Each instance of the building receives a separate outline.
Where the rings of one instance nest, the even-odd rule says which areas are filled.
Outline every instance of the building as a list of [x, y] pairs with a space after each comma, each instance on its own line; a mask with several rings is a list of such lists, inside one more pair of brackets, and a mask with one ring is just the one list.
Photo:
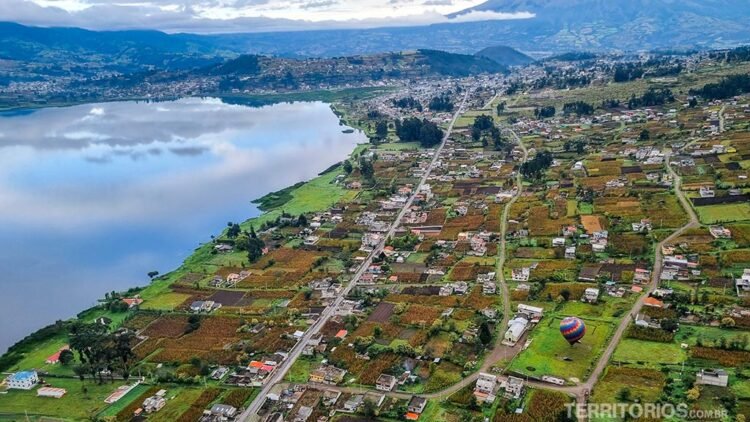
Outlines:
[[347, 372], [345, 369], [338, 368], [332, 365], [324, 365], [313, 371], [310, 375], [309, 381], [315, 383], [330, 384], [334, 385], [342, 382], [344, 377]]
[[396, 384], [398, 380], [394, 376], [386, 374], [381, 374], [376, 382], [376, 389], [382, 391], [392, 391]]
[[427, 399], [422, 397], [413, 396], [408, 404], [408, 412], [419, 414], [423, 412], [427, 404]]
[[38, 375], [36, 371], [23, 371], [12, 374], [6, 378], [6, 384], [8, 389], [14, 389], [31, 390], [39, 381]]
[[523, 395], [524, 391], [524, 384], [523, 379], [511, 376], [501, 384], [501, 387], [504, 391], [504, 397], [511, 399], [519, 399]]
[[701, 369], [696, 376], [696, 384], [709, 385], [723, 387], [727, 387], [728, 383], [728, 374], [722, 369]]
[[537, 319], [541, 319], [543, 315], [543, 308], [531, 306], [523, 304], [519, 304], [517, 308], [518, 313], [525, 314], [530, 320]]
[[50, 397], [59, 399], [63, 397], [67, 392], [67, 390], [62, 388], [42, 387], [37, 390], [37, 397]]
[[744, 269], [743, 274], [740, 279], [736, 279], [736, 287], [738, 296], [744, 296], [750, 293], [750, 269]]
[[477, 401], [490, 403], [495, 401], [495, 390], [497, 383], [497, 376], [490, 374], [484, 373], [480, 373], [475, 386], [474, 395], [476, 397]]
[[582, 302], [589, 303], [597, 303], [599, 295], [600, 295], [600, 289], [596, 288], [586, 288], [584, 292], [584, 294], [581, 300]]
[[143, 410], [147, 413], [152, 413], [157, 412], [163, 408], [166, 404], [166, 400], [163, 396], [155, 395], [145, 399], [142, 406]]
[[503, 343], [509, 345], [515, 345], [520, 339], [527, 329], [528, 328], [529, 320], [521, 316], [517, 316], [508, 322], [508, 329], [505, 333]]

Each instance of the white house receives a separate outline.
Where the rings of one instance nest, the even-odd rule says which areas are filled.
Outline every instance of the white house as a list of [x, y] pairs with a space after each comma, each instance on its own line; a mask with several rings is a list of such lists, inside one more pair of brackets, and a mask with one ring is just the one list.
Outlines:
[[696, 384], [710, 385], [722, 387], [727, 387], [728, 383], [728, 374], [722, 369], [701, 369], [696, 376]]
[[6, 378], [7, 389], [14, 389], [31, 390], [39, 381], [38, 375], [36, 371], [23, 371], [12, 374]]
[[497, 376], [490, 374], [484, 373], [480, 373], [475, 386], [474, 394], [478, 401], [491, 403], [495, 400], [495, 396], [494, 392], [497, 384]]
[[521, 316], [517, 316], [507, 323], [509, 327], [504, 336], [503, 343], [509, 345], [515, 345], [520, 339], [526, 330], [529, 324], [529, 320]]
[[586, 288], [584, 292], [584, 294], [581, 300], [586, 303], [596, 303], [600, 294], [600, 289], [596, 288]]

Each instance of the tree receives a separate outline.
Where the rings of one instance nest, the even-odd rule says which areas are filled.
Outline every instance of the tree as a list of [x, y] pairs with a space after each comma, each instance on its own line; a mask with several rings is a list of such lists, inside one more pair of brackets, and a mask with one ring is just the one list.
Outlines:
[[376, 125], [376, 136], [381, 140], [386, 139], [388, 135], [388, 125], [386, 121], [378, 121]]
[[69, 349], [65, 349], [60, 352], [59, 359], [60, 363], [64, 366], [67, 366], [74, 361], [75, 357], [73, 352]]
[[300, 214], [297, 220], [297, 226], [302, 227], [306, 227], [308, 223], [307, 219], [304, 214]]
[[374, 180], [374, 168], [372, 162], [364, 157], [360, 157], [360, 172], [364, 178], [370, 181]]
[[159, 271], [155, 271], [155, 270], [147, 273], [147, 276], [151, 279], [159, 275]]
[[644, 141], [646, 141], [650, 139], [650, 132], [648, 129], [644, 129], [640, 132], [639, 139], [639, 140]]
[[625, 387], [625, 388], [620, 389], [617, 394], [617, 399], [623, 402], [625, 402], [630, 401], [631, 397], [631, 392], [629, 388]]
[[228, 224], [227, 235], [230, 238], [234, 238], [238, 236], [241, 232], [241, 228], [240, 228], [239, 224], [229, 222]]
[[479, 334], [479, 339], [484, 346], [489, 345], [492, 341], [492, 333], [490, 329], [489, 324], [485, 321], [480, 325]]
[[345, 172], [345, 173], [349, 174], [353, 171], [353, 167], [350, 161], [349, 160], [345, 160], [343, 164], [343, 169]]

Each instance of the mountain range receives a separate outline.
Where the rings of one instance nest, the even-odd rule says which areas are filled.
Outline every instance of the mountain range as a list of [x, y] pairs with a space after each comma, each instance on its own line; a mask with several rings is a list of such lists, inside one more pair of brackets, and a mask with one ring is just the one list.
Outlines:
[[128, 63], [146, 67], [181, 67], [202, 66], [241, 54], [259, 54], [286, 57], [327, 57], [422, 49], [431, 49], [468, 54], [497, 45], [507, 45], [536, 57], [571, 51], [637, 51], [660, 49], [724, 48], [750, 42], [750, 8], [747, 0], [491, 0], [457, 15], [476, 11], [529, 12], [534, 14], [533, 19], [495, 20], [410, 27], [207, 35], [187, 34], [168, 34], [157, 31], [90, 31], [74, 28], [46, 28], [25, 26], [12, 23], [0, 23], [0, 59], [54, 63], [61, 59], [73, 59], [81, 61], [104, 60], [111, 64]]

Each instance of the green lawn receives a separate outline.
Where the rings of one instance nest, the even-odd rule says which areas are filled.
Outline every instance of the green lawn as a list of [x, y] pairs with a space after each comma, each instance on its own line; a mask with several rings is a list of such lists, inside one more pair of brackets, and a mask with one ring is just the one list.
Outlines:
[[549, 318], [542, 321], [530, 334], [532, 342], [528, 349], [524, 351], [512, 362], [510, 369], [519, 373], [537, 377], [548, 375], [564, 378], [577, 378], [582, 381], [586, 378], [592, 366], [595, 362], [611, 333], [612, 325], [605, 322], [585, 320], [587, 330], [586, 335], [581, 342], [571, 346], [562, 336], [559, 331], [560, 318]]
[[141, 384], [134, 388], [124, 396], [101, 412], [97, 417], [101, 418], [111, 416], [115, 416], [126, 407], [134, 400], [138, 398], [151, 387]]
[[628, 338], [624, 338], [619, 344], [613, 355], [613, 361], [619, 362], [623, 362], [651, 364], [677, 364], [682, 362], [686, 357], [686, 351], [680, 348], [680, 345], [675, 343], [666, 343], [646, 341]]
[[68, 420], [82, 421], [88, 420], [108, 406], [104, 401], [122, 382], [106, 383], [101, 385], [88, 381], [84, 384], [87, 392], [83, 391], [81, 382], [76, 379], [62, 379], [50, 378], [46, 380], [54, 387], [67, 389], [67, 393], [63, 398], [57, 399], [53, 398], [37, 397], [36, 389], [29, 391], [11, 390], [6, 394], [0, 394], [0, 412], [7, 414], [18, 414], [21, 418], [26, 411], [29, 415], [40, 416], [56, 416], [65, 415]]
[[45, 364], [47, 358], [59, 350], [64, 346], [68, 345], [68, 340], [66, 335], [59, 335], [36, 345], [33, 349], [26, 353], [23, 359], [9, 369], [10, 372], [14, 372], [32, 369], [49, 372], [53, 374], [68, 375], [73, 375], [72, 368], [57, 364]]
[[750, 220], [750, 203], [736, 203], [734, 204], [730, 204], [714, 205], [695, 207], [695, 209], [702, 223], [707, 224], [712, 224], [720, 222], [729, 222], [746, 220]]

